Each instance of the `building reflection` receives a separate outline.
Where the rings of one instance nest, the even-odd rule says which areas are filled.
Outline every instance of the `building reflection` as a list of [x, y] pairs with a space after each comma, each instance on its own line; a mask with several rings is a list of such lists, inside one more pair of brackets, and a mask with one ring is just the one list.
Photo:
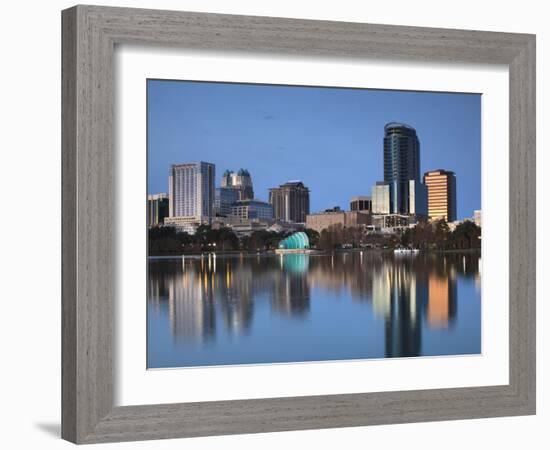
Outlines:
[[272, 311], [276, 313], [287, 317], [302, 318], [306, 316], [310, 309], [310, 286], [308, 274], [310, 256], [306, 254], [289, 254], [278, 256], [279, 260], [280, 270], [273, 280], [271, 294], [271, 303]]
[[442, 276], [433, 272], [429, 277], [428, 284], [428, 301], [426, 318], [428, 325], [432, 328], [447, 328], [454, 320], [456, 316], [456, 280], [448, 276]]
[[385, 357], [419, 356], [421, 349], [421, 309], [426, 297], [427, 290], [423, 267], [417, 267], [413, 270], [414, 259], [401, 259], [393, 260], [385, 259], [374, 269], [373, 300], [373, 308], [376, 314], [384, 319], [385, 341]]
[[205, 277], [201, 277], [195, 272], [185, 271], [178, 276], [171, 278], [168, 287], [168, 311], [173, 337], [178, 340], [201, 342], [211, 340], [215, 334], [216, 325], [211, 282]]
[[149, 269], [148, 300], [154, 314], [166, 314], [174, 339], [194, 343], [207, 343], [220, 337], [250, 335], [255, 316], [262, 309], [285, 319], [306, 319], [312, 312], [314, 293], [318, 289], [329, 292], [336, 303], [343, 293], [383, 322], [385, 357], [418, 356], [422, 354], [422, 328], [444, 329], [453, 325], [457, 310], [457, 277], [471, 277], [474, 282], [479, 278], [480, 255], [425, 255], [398, 257], [389, 252], [358, 251], [319, 255], [296, 254], [279, 256], [240, 256], [189, 258], [182, 260], [150, 261]]

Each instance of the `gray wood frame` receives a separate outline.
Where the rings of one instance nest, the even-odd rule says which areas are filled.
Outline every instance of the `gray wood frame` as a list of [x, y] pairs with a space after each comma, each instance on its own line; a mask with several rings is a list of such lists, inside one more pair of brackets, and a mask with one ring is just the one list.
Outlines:
[[[62, 438], [78, 443], [85, 443], [261, 432], [534, 414], [535, 406], [535, 39], [533, 35], [320, 21], [87, 6], [76, 6], [62, 12], [62, 199], [63, 207], [62, 230]], [[113, 46], [120, 43], [134, 43], [202, 49], [361, 58], [367, 57], [494, 64], [505, 64], [509, 67], [510, 93], [510, 324], [510, 383], [498, 386], [230, 401], [114, 407], [112, 359], [115, 261], [113, 251], [114, 231], [112, 209], [114, 204], [113, 73]]]

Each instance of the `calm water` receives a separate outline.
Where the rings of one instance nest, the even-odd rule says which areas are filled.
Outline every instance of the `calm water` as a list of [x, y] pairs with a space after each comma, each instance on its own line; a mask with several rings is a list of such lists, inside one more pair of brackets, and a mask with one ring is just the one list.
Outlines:
[[392, 253], [371, 251], [351, 252], [329, 255], [239, 256], [196, 259], [149, 260], [148, 317], [148, 367], [152, 368], [397, 357], [469, 354], [481, 353], [480, 259], [477, 253], [397, 256]]

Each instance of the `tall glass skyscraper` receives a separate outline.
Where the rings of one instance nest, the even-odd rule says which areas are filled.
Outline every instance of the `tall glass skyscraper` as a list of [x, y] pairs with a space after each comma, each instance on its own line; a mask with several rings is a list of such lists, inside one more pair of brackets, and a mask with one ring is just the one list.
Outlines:
[[408, 125], [402, 123], [390, 122], [384, 126], [384, 180], [385, 184], [389, 185], [390, 193], [390, 212], [396, 214], [405, 214], [409, 213], [409, 196], [410, 180], [420, 182], [420, 144], [415, 129]]
[[214, 215], [224, 216], [228, 216], [231, 212], [231, 207], [235, 202], [239, 201], [241, 192], [237, 189], [230, 187], [219, 187], [221, 188], [216, 188], [215, 192], [214, 211]]
[[192, 163], [176, 164], [171, 166], [169, 170], [169, 211], [170, 217], [183, 217], [192, 218], [198, 222], [209, 220], [213, 215], [213, 211], [215, 192], [215, 165], [207, 162], [196, 162]]

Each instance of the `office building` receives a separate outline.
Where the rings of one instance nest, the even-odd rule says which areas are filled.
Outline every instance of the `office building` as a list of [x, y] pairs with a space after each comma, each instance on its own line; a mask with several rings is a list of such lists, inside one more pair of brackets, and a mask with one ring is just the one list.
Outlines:
[[230, 210], [230, 217], [242, 220], [250, 220], [269, 221], [273, 219], [273, 208], [271, 204], [257, 200], [239, 200], [231, 205]]
[[427, 188], [424, 184], [414, 180], [409, 180], [408, 185], [408, 209], [407, 211], [409, 215], [413, 215], [419, 217], [427, 217], [428, 209], [428, 203]]
[[447, 222], [452, 222], [456, 220], [456, 178], [454, 172], [440, 169], [427, 172], [424, 175], [424, 184], [426, 185], [428, 193], [428, 216], [433, 219], [443, 219]]
[[269, 202], [273, 207], [273, 211], [275, 219], [286, 222], [304, 223], [309, 212], [309, 189], [300, 181], [290, 181], [276, 188], [269, 189]]
[[148, 195], [147, 204], [147, 226], [150, 227], [158, 226], [163, 224], [164, 220], [169, 214], [169, 201], [167, 193], [160, 193], [158, 194]]
[[332, 226], [340, 225], [347, 228], [370, 225], [372, 223], [371, 214], [367, 211], [328, 211], [306, 215], [306, 228], [315, 230], [319, 232]]
[[357, 197], [353, 197], [350, 201], [350, 210], [353, 211], [364, 211], [371, 212], [372, 210], [372, 202], [371, 197], [367, 196], [355, 196]]
[[195, 217], [177, 216], [172, 217], [166, 217], [164, 220], [164, 225], [170, 227], [176, 228], [178, 231], [187, 233], [191, 235], [194, 235], [197, 229], [201, 224], [206, 223], [203, 221], [198, 221]]
[[169, 213], [170, 217], [178, 217], [191, 218], [200, 223], [210, 220], [213, 215], [213, 211], [215, 192], [214, 186], [215, 178], [215, 165], [207, 162], [188, 163], [171, 165], [169, 172]]
[[390, 233], [401, 232], [408, 228], [413, 223], [413, 219], [410, 215], [392, 214], [382, 214], [378, 215], [372, 215], [372, 228], [377, 231], [384, 233]]
[[409, 181], [412, 180], [420, 182], [420, 144], [415, 129], [408, 125], [402, 123], [392, 122], [385, 125], [384, 130], [384, 182], [389, 185], [390, 193], [390, 212], [396, 214], [409, 214]]
[[234, 172], [230, 170], [226, 170], [223, 175], [221, 181], [221, 188], [230, 188], [234, 189], [238, 192], [239, 196], [238, 200], [250, 200], [254, 199], [254, 194], [252, 180], [251, 176], [248, 170], [240, 168], [238, 172]]
[[390, 207], [390, 186], [383, 182], [377, 182], [372, 188], [372, 213], [377, 214], [388, 214], [391, 212]]
[[228, 216], [231, 212], [231, 206], [236, 202], [240, 200], [241, 194], [239, 190], [231, 187], [221, 187], [215, 189], [214, 212], [214, 216]]

